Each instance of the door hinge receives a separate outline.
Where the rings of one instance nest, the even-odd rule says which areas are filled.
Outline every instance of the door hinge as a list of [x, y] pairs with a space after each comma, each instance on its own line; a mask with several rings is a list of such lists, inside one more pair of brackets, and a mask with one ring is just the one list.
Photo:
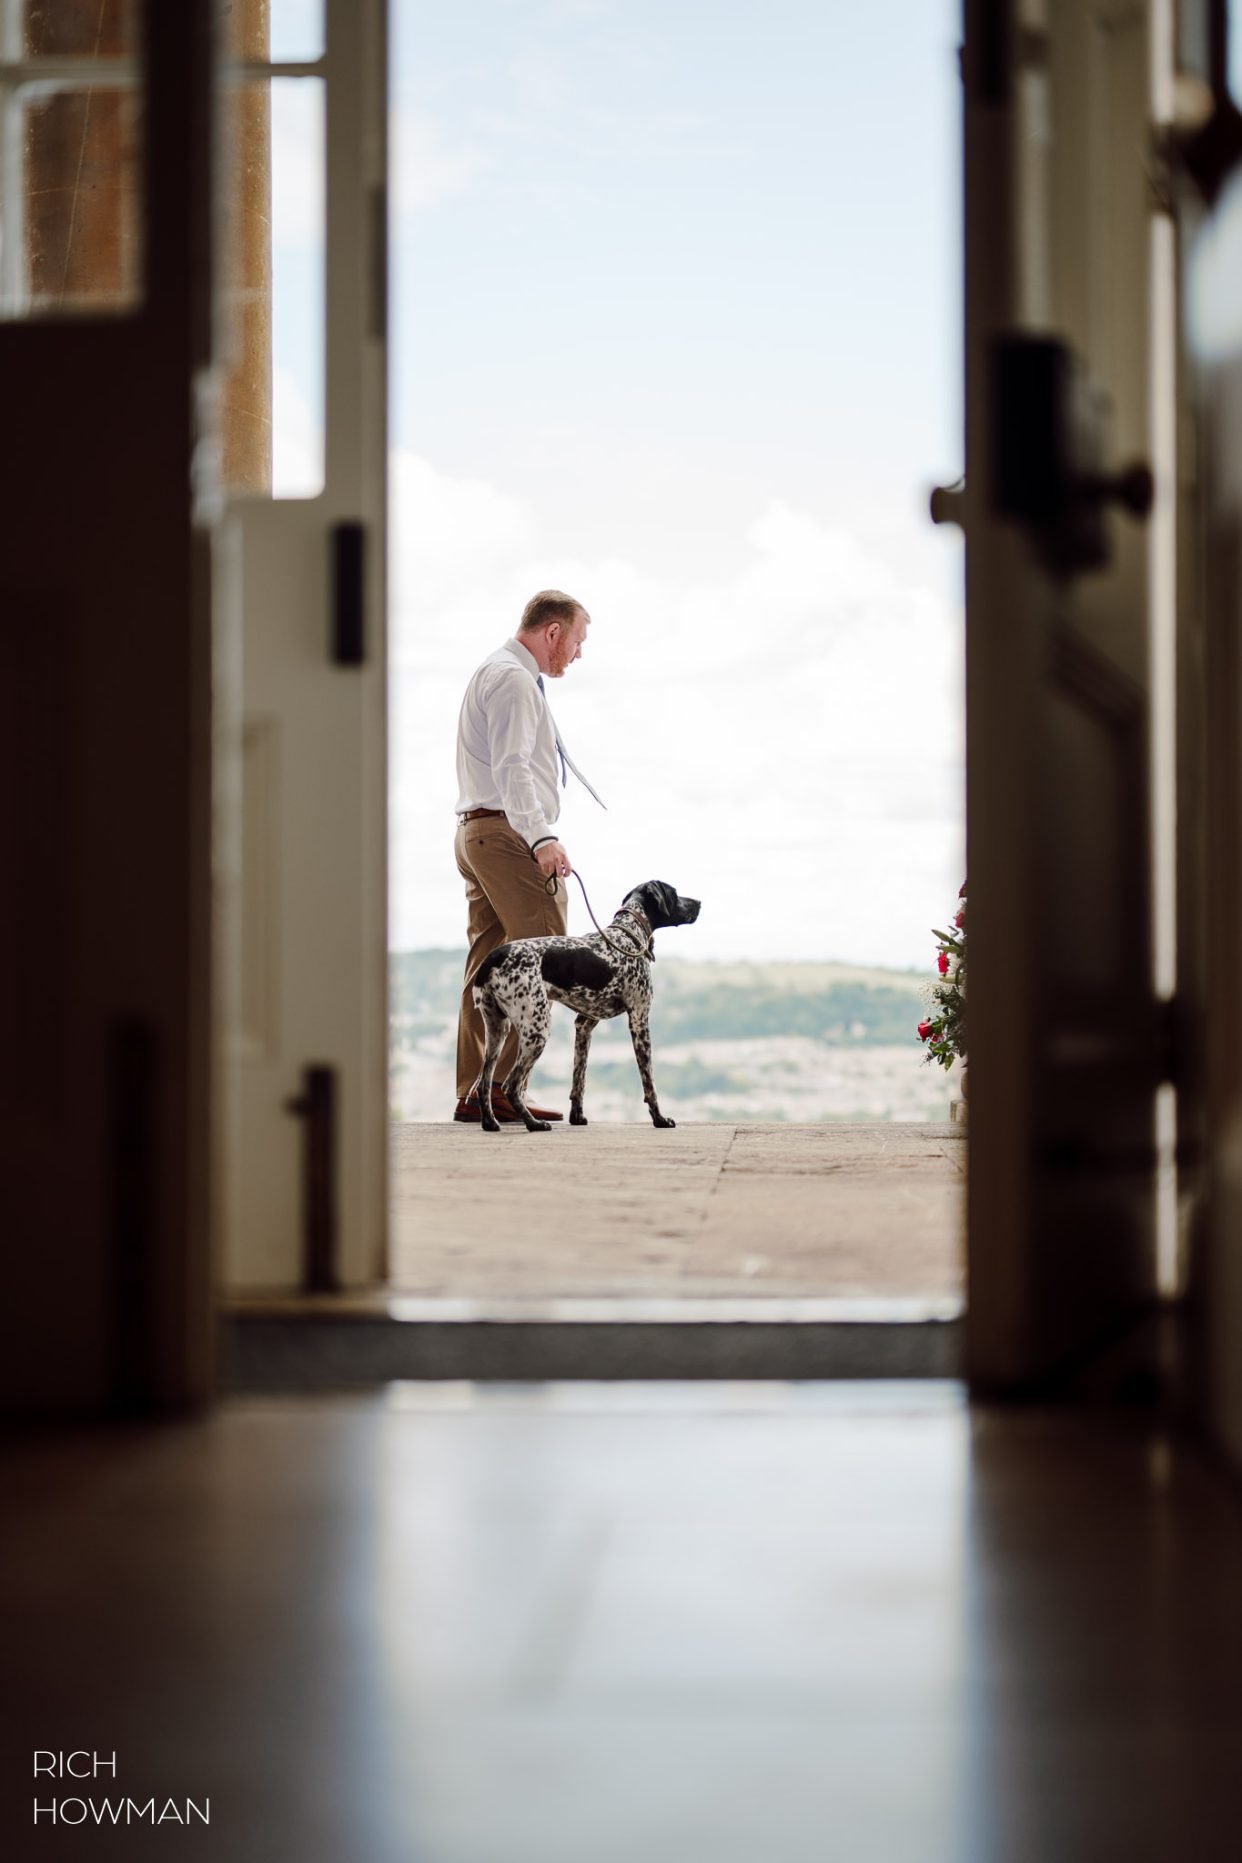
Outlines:
[[1242, 165], [1242, 115], [1222, 78], [1219, 89], [1203, 87], [1203, 108], [1199, 116], [1169, 126], [1160, 138], [1164, 160], [1171, 175], [1174, 170], [1187, 177], [1208, 209], [1215, 206], [1226, 186]]

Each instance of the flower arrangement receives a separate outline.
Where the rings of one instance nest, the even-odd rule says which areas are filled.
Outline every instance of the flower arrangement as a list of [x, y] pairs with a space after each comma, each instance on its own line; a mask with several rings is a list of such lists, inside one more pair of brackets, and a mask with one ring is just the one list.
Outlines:
[[926, 1059], [949, 1069], [955, 1058], [964, 1061], [966, 1052], [965, 1021], [966, 945], [966, 887], [964, 883], [959, 892], [959, 903], [951, 931], [933, 931], [938, 941], [937, 961], [940, 980], [927, 991], [932, 1010], [918, 1026], [918, 1036], [927, 1046]]

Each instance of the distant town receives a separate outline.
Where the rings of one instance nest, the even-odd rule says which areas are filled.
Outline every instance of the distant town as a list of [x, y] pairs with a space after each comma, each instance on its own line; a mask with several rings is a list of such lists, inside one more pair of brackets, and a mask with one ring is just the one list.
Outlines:
[[[691, 1121], [820, 1123], [948, 1120], [950, 1100], [960, 1095], [959, 1072], [929, 1066], [916, 1033], [935, 974], [855, 967], [831, 963], [716, 963], [659, 959], [651, 1024], [660, 1104], [672, 1117]], [[465, 951], [438, 948], [391, 954], [390, 1108], [397, 1122], [437, 1121], [449, 1118], [455, 1094], [454, 1065], [457, 1014]], [[599, 1026], [593, 1039], [586, 1092], [587, 1117], [611, 1121], [644, 1120], [646, 1116], [624, 1017]], [[560, 1006], [553, 1011], [552, 1037], [534, 1075], [541, 1093], [567, 1101], [572, 1062], [573, 1016]]]

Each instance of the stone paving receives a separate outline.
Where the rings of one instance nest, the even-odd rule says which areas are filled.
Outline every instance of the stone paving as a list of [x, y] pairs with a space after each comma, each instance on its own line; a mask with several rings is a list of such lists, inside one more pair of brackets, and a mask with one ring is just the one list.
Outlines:
[[395, 1126], [393, 1133], [393, 1292], [419, 1297], [476, 1300], [607, 1298], [956, 1298], [964, 1292], [963, 1226], [966, 1144], [958, 1127], [936, 1125], [769, 1125], [685, 1124], [666, 1132], [644, 1125], [558, 1126], [545, 1135], [510, 1126], [489, 1137], [473, 1126], [429, 1123]]

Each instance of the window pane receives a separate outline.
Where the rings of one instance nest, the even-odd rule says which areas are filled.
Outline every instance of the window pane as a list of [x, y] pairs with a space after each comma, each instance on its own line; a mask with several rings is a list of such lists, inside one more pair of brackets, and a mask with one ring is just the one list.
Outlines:
[[324, 49], [324, 0], [271, 0], [271, 58], [273, 62], [288, 61], [308, 61], [322, 57]]
[[23, 47], [26, 56], [112, 57], [137, 52], [141, 20], [141, 0], [25, 0], [23, 19]]
[[135, 91], [110, 87], [20, 91], [12, 107], [19, 113], [17, 150], [6, 138], [7, 161], [0, 176], [0, 308], [7, 317], [123, 309], [133, 304], [139, 291], [141, 222], [140, 181], [140, 97]]
[[319, 79], [278, 79], [238, 86], [232, 93], [232, 156], [228, 194], [229, 307], [228, 370], [222, 393], [223, 476], [227, 487], [285, 497], [313, 497], [323, 486], [325, 233], [324, 204], [324, 93]]
[[325, 101], [323, 81], [316, 79], [276, 79], [272, 85], [272, 309], [273, 402], [273, 496], [306, 497], [320, 492], [324, 480], [325, 298], [326, 291], [325, 148]]

